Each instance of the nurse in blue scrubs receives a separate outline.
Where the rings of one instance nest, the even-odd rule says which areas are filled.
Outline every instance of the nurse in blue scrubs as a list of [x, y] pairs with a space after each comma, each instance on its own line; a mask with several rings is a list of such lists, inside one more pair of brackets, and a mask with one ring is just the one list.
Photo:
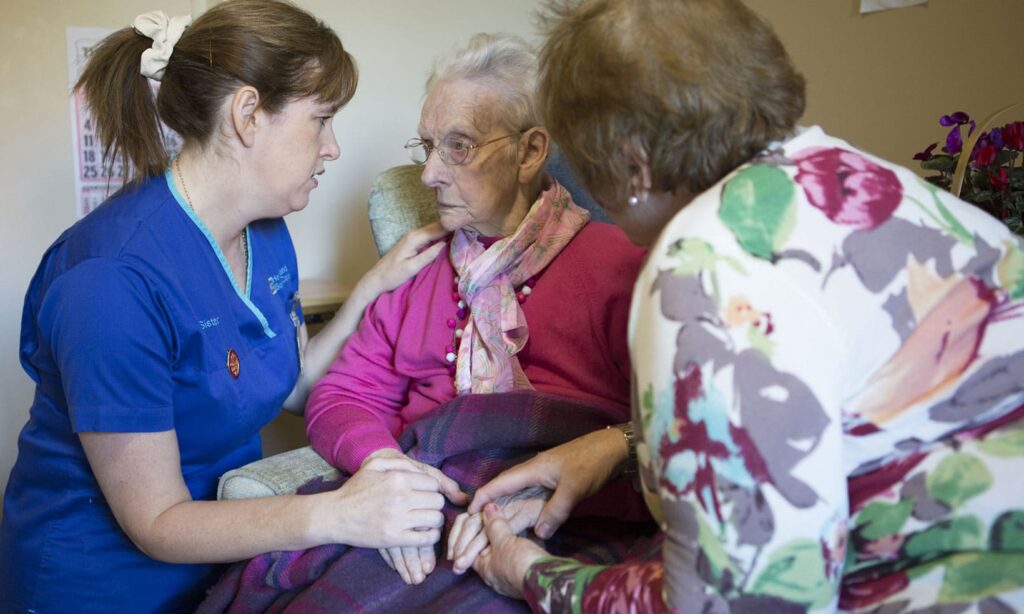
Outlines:
[[[368, 464], [338, 492], [237, 501], [214, 501], [218, 475], [261, 457], [259, 431], [286, 405], [301, 408], [305, 391], [333, 359], [370, 300], [394, 287], [435, 257], [441, 246], [425, 247], [440, 233], [425, 231], [407, 238], [358, 284], [351, 298], [322, 333], [307, 342], [299, 298], [296, 256], [283, 216], [305, 208], [326, 163], [340, 156], [331, 121], [356, 91], [355, 64], [333, 31], [304, 11], [274, 0], [237, 0], [218, 4], [194, 22], [153, 12], [109, 37], [94, 51], [78, 86], [86, 94], [103, 141], [130, 163], [132, 183], [64, 233], [44, 255], [25, 297], [20, 348], [21, 365], [38, 385], [5, 496], [0, 541], [0, 604], [17, 612], [117, 612], [192, 611], [220, 570], [217, 565], [267, 552], [342, 543], [368, 547], [423, 547], [438, 541], [443, 498], [465, 501], [456, 484], [432, 468], [391, 460]], [[171, 162], [161, 148], [158, 119], [184, 137], [182, 153]], [[149, 79], [161, 79], [158, 96], [152, 95]], [[372, 543], [364, 535], [385, 535]]]

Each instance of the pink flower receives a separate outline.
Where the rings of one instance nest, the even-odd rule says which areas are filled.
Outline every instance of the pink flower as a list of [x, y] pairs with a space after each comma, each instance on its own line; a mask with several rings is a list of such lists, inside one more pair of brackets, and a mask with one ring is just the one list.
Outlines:
[[1017, 121], [1010, 124], [1005, 125], [1002, 130], [1002, 135], [1004, 143], [1007, 147], [1019, 151], [1024, 150], [1024, 121]]
[[997, 153], [996, 147], [992, 145], [987, 145], [977, 150], [975, 162], [978, 166], [985, 166], [995, 161]]
[[989, 178], [993, 191], [1002, 192], [1006, 190], [1009, 186], [1009, 180], [1007, 170], [1005, 167], [1000, 167], [998, 174], [991, 175]]
[[838, 224], [852, 226], [860, 230], [870, 230], [887, 221], [902, 200], [902, 187], [894, 172], [875, 164], [859, 154], [838, 148], [811, 148], [797, 153], [792, 159], [796, 162], [798, 169], [795, 179], [801, 186], [812, 205], [821, 210], [829, 219]]

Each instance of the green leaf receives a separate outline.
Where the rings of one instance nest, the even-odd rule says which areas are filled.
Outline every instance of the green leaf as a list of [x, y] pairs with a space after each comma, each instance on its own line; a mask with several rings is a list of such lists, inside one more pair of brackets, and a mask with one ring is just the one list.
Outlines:
[[1013, 510], [1004, 513], [998, 517], [991, 527], [989, 538], [990, 549], [997, 551], [1024, 551], [1024, 510]]
[[1017, 155], [1017, 152], [1011, 150], [1003, 149], [998, 152], [994, 161], [993, 166], [997, 167], [1005, 165], [1006, 163], [1016, 159]]
[[986, 465], [974, 456], [966, 453], [954, 453], [941, 461], [926, 477], [926, 487], [929, 494], [932, 498], [945, 503], [954, 509], [967, 500], [987, 490], [992, 485], [992, 476]]
[[835, 588], [825, 577], [825, 566], [821, 546], [817, 541], [806, 539], [799, 539], [787, 543], [772, 553], [764, 569], [751, 588], [751, 593], [773, 596], [796, 603], [805, 604], [810, 610], [826, 606], [831, 602], [835, 594]]
[[650, 425], [650, 422], [655, 410], [655, 398], [653, 384], [649, 383], [642, 396], [641, 410], [642, 428], [646, 431]]
[[692, 275], [706, 269], [713, 270], [716, 258], [712, 246], [706, 242], [698, 239], [682, 239], [670, 247], [667, 252], [667, 256], [676, 260], [675, 274], [682, 276]]
[[760, 353], [770, 360], [772, 357], [774, 347], [774, 343], [771, 338], [760, 329], [753, 326], [749, 327], [747, 336], [752, 348]]
[[973, 236], [946, 207], [942, 202], [938, 195], [933, 193], [933, 197], [940, 214], [947, 224], [951, 233], [963, 242], [973, 246]]
[[974, 516], [954, 518], [937, 524], [923, 531], [908, 537], [904, 545], [905, 552], [909, 556], [915, 558], [929, 558], [934, 555], [951, 552], [980, 549], [984, 547], [985, 540], [984, 529], [980, 520]]
[[735, 566], [725, 550], [719, 538], [707, 523], [702, 515], [698, 513], [697, 516], [699, 528], [698, 546], [707, 559], [710, 568], [709, 572], [717, 584], [720, 580], [727, 569], [733, 577], [741, 577], [740, 571]]
[[920, 162], [920, 167], [925, 170], [929, 170], [943, 172], [952, 172], [954, 169], [957, 161], [956, 157], [943, 154], [933, 156], [931, 159]]
[[716, 272], [717, 262], [724, 262], [740, 274], [747, 275], [741, 264], [731, 257], [720, 257], [716, 254], [712, 245], [699, 239], [681, 239], [670, 247], [667, 251], [667, 256], [676, 260], [676, 265], [673, 271], [675, 275], [686, 276], [695, 275], [703, 271]]
[[994, 433], [978, 444], [978, 449], [990, 455], [1000, 457], [1009, 457], [1024, 456], [1024, 428], [1016, 428], [1011, 430]]
[[926, 576], [931, 573], [935, 568], [943, 566], [945, 559], [938, 559], [926, 562], [910, 567], [905, 570], [906, 575], [912, 582], [918, 579]]
[[570, 575], [574, 577], [572, 598], [568, 601], [574, 604], [581, 604], [584, 590], [591, 582], [595, 576], [606, 569], [603, 565], [585, 565], [573, 559], [560, 557], [549, 557], [539, 559], [531, 570], [538, 572], [538, 584], [546, 593], [550, 593], [556, 582], [563, 580], [565, 575]]
[[855, 518], [855, 526], [860, 536], [869, 541], [874, 541], [884, 537], [898, 533], [909, 516], [913, 508], [913, 500], [902, 500], [897, 503], [891, 504], [883, 502], [873, 502], [865, 506]]
[[964, 553], [952, 557], [946, 565], [943, 583], [938, 596], [938, 603], [963, 603], [983, 599], [1004, 592], [1024, 587], [1024, 554], [1016, 553]]
[[725, 226], [730, 229], [744, 250], [756, 257], [770, 260], [789, 236], [795, 223], [794, 183], [785, 172], [775, 166], [753, 165], [742, 170], [724, 186], [719, 216]]
[[1006, 254], [997, 266], [997, 270], [1001, 286], [1008, 292], [1012, 300], [1024, 299], [1024, 250], [1017, 244], [1008, 241], [1003, 244], [1007, 249]]

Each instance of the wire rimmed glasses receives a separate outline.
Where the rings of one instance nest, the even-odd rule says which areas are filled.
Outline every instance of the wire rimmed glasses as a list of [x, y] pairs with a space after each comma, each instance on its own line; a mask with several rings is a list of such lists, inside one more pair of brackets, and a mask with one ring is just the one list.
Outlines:
[[479, 144], [475, 144], [468, 138], [461, 136], [452, 136], [444, 138], [438, 146], [418, 138], [412, 138], [404, 146], [413, 162], [417, 164], [425, 164], [431, 153], [436, 151], [444, 164], [450, 166], [466, 165], [470, 160], [473, 152], [488, 145], [510, 138], [514, 138], [523, 134], [528, 129], [524, 129], [517, 133], [494, 138]]

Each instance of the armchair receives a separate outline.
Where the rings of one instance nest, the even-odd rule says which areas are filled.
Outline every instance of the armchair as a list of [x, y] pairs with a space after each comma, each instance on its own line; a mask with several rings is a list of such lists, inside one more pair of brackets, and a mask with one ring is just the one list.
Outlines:
[[[436, 204], [433, 191], [422, 184], [420, 178], [422, 167], [410, 164], [390, 168], [377, 175], [372, 183], [368, 201], [368, 214], [372, 232], [379, 255], [383, 255], [409, 230], [425, 225], [437, 219]], [[217, 499], [240, 499], [294, 493], [299, 486], [314, 478], [336, 479], [340, 473], [308, 446], [267, 457], [226, 473], [219, 480]], [[578, 205], [589, 210], [594, 221], [607, 222], [608, 218], [576, 181], [570, 168], [557, 150], [553, 150], [547, 164], [547, 169], [573, 196]]]

